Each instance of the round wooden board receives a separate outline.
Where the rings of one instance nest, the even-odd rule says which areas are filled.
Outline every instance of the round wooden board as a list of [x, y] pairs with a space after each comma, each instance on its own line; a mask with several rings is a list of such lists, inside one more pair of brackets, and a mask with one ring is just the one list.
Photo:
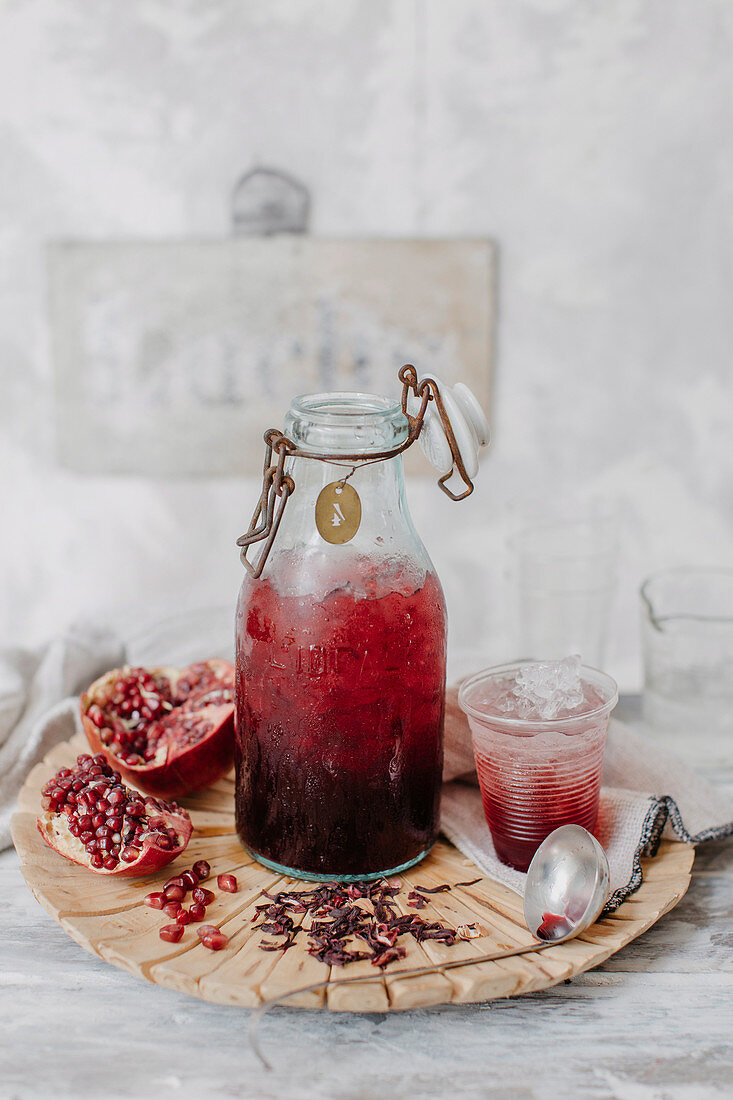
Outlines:
[[[284, 954], [259, 950], [262, 934], [251, 927], [256, 905], [262, 903], [262, 891], [305, 887], [258, 864], [243, 849], [236, 836], [233, 819], [233, 779], [231, 775], [198, 795], [184, 801], [194, 822], [194, 835], [185, 853], [163, 872], [140, 879], [99, 877], [59, 856], [42, 841], [35, 824], [43, 784], [58, 768], [72, 764], [79, 753], [88, 749], [80, 735], [56, 747], [30, 774], [19, 796], [19, 811], [13, 819], [13, 837], [26, 882], [38, 900], [78, 944], [116, 966], [148, 980], [211, 1002], [251, 1007], [311, 983], [375, 974], [368, 960], [330, 969], [303, 950], [300, 943]], [[289, 1005], [339, 1011], [378, 1012], [452, 1003], [472, 1003], [544, 989], [599, 964], [649, 927], [681, 899], [688, 887], [695, 850], [686, 845], [664, 841], [655, 859], [643, 860], [644, 882], [641, 888], [610, 917], [602, 920], [573, 941], [521, 957], [483, 963], [416, 977], [399, 976], [401, 970], [497, 952], [534, 943], [523, 922], [521, 900], [516, 893], [482, 876], [481, 870], [443, 839], [420, 865], [400, 877], [405, 887], [396, 900], [399, 904], [413, 885], [433, 886], [447, 881], [454, 889], [433, 896], [421, 916], [450, 924], [479, 923], [487, 935], [449, 947], [430, 941], [420, 944], [405, 936], [406, 958], [388, 968], [377, 981], [332, 986], [287, 1000]], [[159, 889], [173, 873], [205, 857], [212, 865], [212, 880], [223, 871], [236, 873], [240, 892], [231, 895], [217, 890], [206, 919], [221, 926], [230, 938], [228, 948], [214, 953], [200, 945], [194, 927], [187, 927], [179, 944], [164, 943], [157, 934], [164, 915], [143, 905], [144, 894]], [[480, 877], [471, 887], [454, 885]]]

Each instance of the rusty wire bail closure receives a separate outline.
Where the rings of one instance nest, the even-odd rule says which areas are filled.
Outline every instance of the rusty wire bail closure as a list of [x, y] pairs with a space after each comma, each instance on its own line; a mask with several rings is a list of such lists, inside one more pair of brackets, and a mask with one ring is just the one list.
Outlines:
[[[296, 458], [304, 458], [336, 464], [351, 464], [355, 467], [393, 458], [406, 450], [418, 439], [430, 400], [435, 402], [451, 452], [452, 466], [448, 473], [439, 478], [438, 485], [453, 501], [463, 500], [473, 492], [474, 485], [466, 470], [449, 417], [445, 409], [438, 384], [433, 378], [426, 377], [419, 381], [416, 369], [411, 363], [400, 367], [398, 376], [403, 385], [401, 405], [409, 426], [408, 436], [402, 444], [385, 451], [365, 455], [361, 453], [344, 454], [322, 453], [301, 450], [277, 428], [268, 429], [263, 436], [266, 447], [263, 471], [263, 488], [247, 532], [237, 539], [242, 563], [253, 578], [260, 578], [277, 533], [288, 500], [295, 490], [295, 483], [291, 474], [285, 472], [286, 460]], [[466, 488], [463, 492], [455, 493], [446, 484], [456, 471]], [[265, 542], [258, 558], [253, 564], [247, 557], [249, 547], [259, 542]], [[421, 401], [416, 415], [408, 413], [407, 404], [410, 394]]]

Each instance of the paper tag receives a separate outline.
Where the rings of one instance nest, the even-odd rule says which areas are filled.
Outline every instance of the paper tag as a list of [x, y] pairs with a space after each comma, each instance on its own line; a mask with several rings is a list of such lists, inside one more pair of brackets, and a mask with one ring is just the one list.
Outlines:
[[351, 540], [359, 529], [361, 518], [361, 502], [357, 491], [347, 483], [333, 482], [324, 487], [317, 498], [315, 510], [316, 526], [322, 538], [332, 544], [342, 544]]

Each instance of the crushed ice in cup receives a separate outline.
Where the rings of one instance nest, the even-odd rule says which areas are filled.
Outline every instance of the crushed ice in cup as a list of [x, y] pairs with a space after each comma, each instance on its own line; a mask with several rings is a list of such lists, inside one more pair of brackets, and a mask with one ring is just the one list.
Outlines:
[[521, 718], [554, 719], [562, 709], [563, 713], [571, 712], [583, 704], [584, 696], [580, 670], [582, 661], [579, 655], [572, 655], [561, 660], [528, 662], [516, 674], [514, 683], [509, 692], [506, 710], [510, 709]]

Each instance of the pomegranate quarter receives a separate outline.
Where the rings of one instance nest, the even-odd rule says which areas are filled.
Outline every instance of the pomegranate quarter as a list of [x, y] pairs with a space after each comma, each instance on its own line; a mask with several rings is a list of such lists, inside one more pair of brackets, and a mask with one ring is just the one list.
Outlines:
[[225, 661], [216, 659], [192, 665], [182, 670], [171, 668], [135, 668], [128, 666], [110, 671], [93, 683], [80, 699], [81, 718], [88, 742], [95, 752], [103, 752], [124, 777], [147, 792], [166, 797], [179, 797], [207, 787], [223, 776], [232, 767], [234, 750], [233, 667]]
[[[42, 792], [43, 811], [36, 821], [43, 839], [62, 856], [99, 874], [122, 875], [145, 875], [167, 866], [186, 848], [192, 833], [192, 824], [187, 812], [175, 804], [140, 795], [122, 784], [119, 772], [113, 770], [102, 755], [93, 756], [79, 755], [74, 768], [62, 768], [45, 785]], [[162, 893], [147, 903], [156, 908], [162, 907], [166, 900]]]

